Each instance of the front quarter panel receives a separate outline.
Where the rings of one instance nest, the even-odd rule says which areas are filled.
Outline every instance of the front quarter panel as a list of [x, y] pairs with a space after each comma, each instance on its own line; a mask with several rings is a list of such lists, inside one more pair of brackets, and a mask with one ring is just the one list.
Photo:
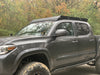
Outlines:
[[28, 56], [41, 53], [45, 54], [48, 59], [49, 62], [51, 60], [49, 59], [50, 57], [47, 49], [45, 48], [33, 48], [31, 49], [27, 49], [23, 51], [18, 54], [15, 60], [14, 65], [18, 66], [23, 58], [27, 57]]
[[[46, 49], [46, 45], [49, 39], [50, 41], [50, 38], [48, 37], [37, 37], [39, 38], [35, 37], [36, 38], [32, 37], [27, 38], [23, 39], [23, 38], [15, 40], [10, 41], [5, 43], [5, 45], [10, 45], [8, 44], [12, 45], [11, 44], [17, 47], [16, 49], [4, 55], [0, 56], [0, 65], [4, 64], [3, 65], [2, 67], [1, 65], [2, 69], [1, 67], [2, 71], [1, 69], [0, 72], [3, 72], [1, 73], [0, 74], [7, 73], [7, 75], [9, 71], [10, 75], [11, 75], [15, 72], [16, 72], [17, 69], [22, 59], [28, 56], [40, 53], [44, 54], [47, 58], [49, 62], [49, 64], [51, 64], [51, 60], [49, 52], [47, 48]], [[3, 57], [4, 56], [6, 57]], [[5, 71], [7, 72], [4, 72]]]

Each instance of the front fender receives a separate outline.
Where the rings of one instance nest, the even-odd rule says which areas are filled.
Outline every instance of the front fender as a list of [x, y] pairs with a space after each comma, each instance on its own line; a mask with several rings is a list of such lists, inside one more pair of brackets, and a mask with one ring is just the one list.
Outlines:
[[14, 71], [16, 71], [19, 65], [22, 60], [23, 59], [28, 56], [31, 56], [32, 55], [41, 53], [45, 55], [47, 58], [49, 62], [49, 66], [51, 64], [50, 53], [49, 55], [48, 49], [44, 48], [31, 48], [33, 49], [28, 49], [24, 50], [18, 54], [15, 60], [14, 65], [16, 66], [16, 70]]

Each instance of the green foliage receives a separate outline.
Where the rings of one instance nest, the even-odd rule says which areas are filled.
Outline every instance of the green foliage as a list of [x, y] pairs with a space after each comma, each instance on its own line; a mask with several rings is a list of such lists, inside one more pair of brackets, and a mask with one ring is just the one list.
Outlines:
[[61, 15], [72, 16], [79, 17], [88, 18], [89, 22], [93, 28], [94, 33], [96, 34], [100, 34], [100, 25], [99, 27], [100, 22], [99, 22], [100, 20], [99, 13], [95, 7], [95, 6], [93, 2], [95, 0], [75, 0], [74, 2], [71, 0], [19, 0], [21, 1], [17, 0], [1, 0], [0, 3], [0, 36], [9, 35], [11, 33], [15, 34], [17, 32], [22, 28], [27, 25], [28, 25], [28, 23], [34, 19], [49, 17], [54, 16]]
[[1, 29], [0, 30], [0, 36], [7, 36], [11, 34], [15, 34], [15, 32], [9, 30]]

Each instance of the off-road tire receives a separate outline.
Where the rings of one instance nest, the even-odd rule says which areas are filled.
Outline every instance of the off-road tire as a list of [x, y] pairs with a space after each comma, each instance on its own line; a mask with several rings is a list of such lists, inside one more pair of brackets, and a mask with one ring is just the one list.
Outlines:
[[19, 72], [18, 71], [16, 75], [51, 75], [51, 74], [47, 66], [42, 63], [38, 62], [33, 62], [26, 64], [24, 67], [23, 66]]
[[96, 68], [97, 73], [99, 73], [100, 75], [100, 59], [99, 57], [96, 61], [96, 66], [95, 64]]

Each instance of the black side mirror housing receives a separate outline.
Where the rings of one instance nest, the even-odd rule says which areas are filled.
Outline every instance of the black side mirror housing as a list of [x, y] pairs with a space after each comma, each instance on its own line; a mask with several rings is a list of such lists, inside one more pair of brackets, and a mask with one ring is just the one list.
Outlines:
[[55, 32], [55, 36], [64, 36], [69, 35], [69, 32], [65, 29], [59, 29]]

